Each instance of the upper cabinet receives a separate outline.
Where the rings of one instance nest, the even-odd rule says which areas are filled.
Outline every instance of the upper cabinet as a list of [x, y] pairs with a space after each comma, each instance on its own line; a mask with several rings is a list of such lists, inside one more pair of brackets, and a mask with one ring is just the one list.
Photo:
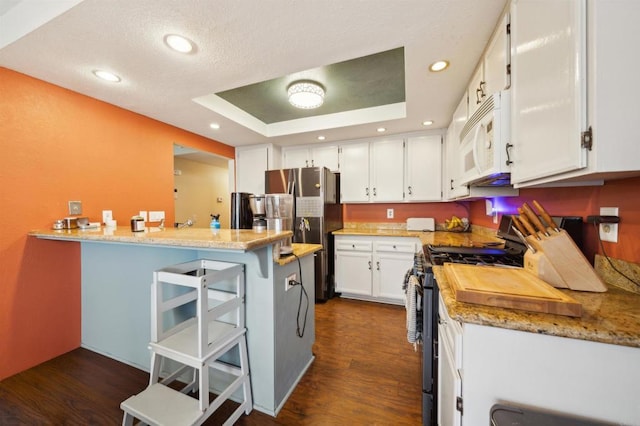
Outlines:
[[510, 84], [510, 57], [509, 34], [510, 30], [509, 19], [509, 14], [505, 13], [500, 20], [470, 81], [467, 89], [468, 109], [468, 113], [467, 117], [470, 117], [490, 95], [499, 91], [509, 88]]
[[269, 144], [267, 145], [261, 145], [236, 148], [236, 191], [258, 194], [263, 194], [265, 191], [265, 171], [280, 168], [280, 152], [278, 147]]
[[325, 167], [335, 172], [339, 171], [339, 162], [338, 145], [328, 146], [304, 147], [295, 147], [283, 149], [283, 168], [319, 167]]
[[539, 185], [554, 182], [570, 183], [628, 176], [640, 171], [640, 145], [637, 140], [635, 99], [640, 98], [640, 86], [636, 83], [640, 57], [628, 44], [640, 39], [640, 3], [635, 0], [623, 0], [612, 2], [589, 0], [572, 1], [538, 0], [513, 0], [511, 8], [512, 85], [512, 127], [513, 159], [511, 181], [517, 186]]
[[442, 199], [441, 189], [442, 163], [442, 146], [440, 134], [433, 136], [411, 136], [377, 140], [369, 142], [349, 143], [340, 146], [341, 199], [345, 203], [376, 202], [438, 201]]
[[405, 146], [405, 180], [404, 197], [405, 201], [440, 201], [442, 198], [442, 136], [438, 135], [428, 136], [410, 137], [406, 139]]

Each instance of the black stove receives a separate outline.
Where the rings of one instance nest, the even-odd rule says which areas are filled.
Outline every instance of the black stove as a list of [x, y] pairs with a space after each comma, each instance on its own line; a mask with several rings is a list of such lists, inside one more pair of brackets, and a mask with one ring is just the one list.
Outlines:
[[509, 244], [502, 249], [487, 247], [457, 247], [435, 246], [428, 245], [424, 247], [425, 255], [432, 265], [441, 265], [445, 263], [456, 263], [482, 265], [502, 265], [519, 267], [523, 267], [523, 258], [525, 250], [525, 245], [518, 246]]

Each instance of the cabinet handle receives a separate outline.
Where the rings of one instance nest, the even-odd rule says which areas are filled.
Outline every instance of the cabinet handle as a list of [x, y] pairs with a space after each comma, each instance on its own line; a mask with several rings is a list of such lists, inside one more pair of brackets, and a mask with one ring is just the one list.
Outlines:
[[396, 245], [393, 245], [393, 249], [397, 249]]
[[370, 261], [368, 261], [368, 269], [371, 270], [372, 268], [372, 262]]
[[309, 166], [308, 161], [309, 160], [305, 160], [305, 166], [308, 167]]
[[408, 188], [408, 194], [411, 195], [412, 195], [412, 188], [410, 185]]
[[480, 88], [476, 89], [476, 103], [477, 105], [481, 103], [482, 91], [482, 90], [483, 89]]
[[379, 272], [380, 268], [380, 263], [378, 260], [376, 263], [376, 270], [378, 270]]
[[486, 83], [485, 81], [481, 81], [480, 83], [481, 97], [484, 98], [486, 97], [486, 94], [485, 89]]
[[368, 197], [370, 195], [369, 192], [369, 188], [367, 188], [369, 187], [365, 188], [366, 196]]
[[373, 191], [373, 196], [377, 196], [376, 189], [374, 186]]
[[450, 189], [453, 190], [454, 188], [453, 184], [454, 180], [452, 179], [450, 179]]
[[314, 167], [314, 161], [312, 158], [311, 163], [311, 167]]
[[508, 166], [512, 164], [513, 164], [513, 162], [510, 158], [510, 150], [513, 146], [513, 144], [507, 143], [506, 146], [506, 154], [507, 158], [505, 163]]
[[352, 244], [352, 248], [355, 249], [355, 244]]

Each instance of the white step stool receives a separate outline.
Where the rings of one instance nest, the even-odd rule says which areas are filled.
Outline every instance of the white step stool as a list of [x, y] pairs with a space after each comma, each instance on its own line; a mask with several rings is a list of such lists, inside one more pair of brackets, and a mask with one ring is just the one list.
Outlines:
[[[233, 424], [243, 413], [249, 414], [252, 409], [252, 400], [247, 351], [244, 304], [244, 265], [208, 260], [198, 260], [164, 268], [155, 272], [152, 286], [151, 321], [151, 369], [149, 386], [141, 393], [133, 396], [120, 404], [124, 412], [123, 425], [132, 425], [134, 417], [152, 425], [197, 425], [203, 423], [227, 399], [242, 386], [243, 401], [224, 424]], [[225, 387], [214, 400], [209, 401], [209, 374], [211, 369], [225, 374]], [[237, 347], [240, 367], [219, 359]], [[179, 390], [165, 386], [183, 377], [190, 372], [190, 381]], [[200, 394], [197, 399], [185, 394], [196, 391]], [[168, 374], [163, 372], [163, 367], [171, 370]], [[163, 361], [172, 361], [168, 367]]]

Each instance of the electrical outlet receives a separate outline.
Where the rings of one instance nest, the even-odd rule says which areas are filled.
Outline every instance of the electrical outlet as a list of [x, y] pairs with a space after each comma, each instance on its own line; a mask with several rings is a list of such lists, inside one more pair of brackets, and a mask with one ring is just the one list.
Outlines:
[[389, 219], [393, 219], [394, 217], [394, 210], [393, 208], [389, 208], [388, 210], [387, 208], [387, 218]]
[[[599, 233], [601, 241], [605, 241], [617, 243], [618, 241], [618, 224], [610, 224], [607, 223], [599, 225]], [[600, 216], [619, 216], [619, 209], [616, 207], [600, 207]]]
[[287, 291], [292, 288], [293, 288], [293, 285], [290, 284], [291, 281], [297, 281], [297, 274], [295, 273], [291, 273], [293, 274], [288, 275], [285, 282], [285, 290]]
[[78, 215], [82, 214], [82, 202], [80, 201], [68, 201], [68, 207], [69, 215]]
[[111, 210], [103, 210], [102, 213], [102, 223], [106, 225], [107, 221], [112, 220], [113, 218], [113, 214]]

